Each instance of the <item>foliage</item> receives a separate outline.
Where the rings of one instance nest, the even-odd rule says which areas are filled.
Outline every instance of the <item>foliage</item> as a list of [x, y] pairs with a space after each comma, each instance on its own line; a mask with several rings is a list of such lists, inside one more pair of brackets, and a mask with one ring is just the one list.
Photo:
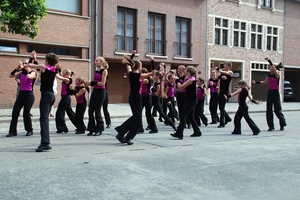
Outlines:
[[47, 7], [43, 4], [45, 4], [45, 0], [0, 0], [0, 30], [5, 33], [6, 32], [17, 34], [25, 35], [30, 38], [35, 38], [38, 32], [38, 20], [46, 16], [47, 12]]

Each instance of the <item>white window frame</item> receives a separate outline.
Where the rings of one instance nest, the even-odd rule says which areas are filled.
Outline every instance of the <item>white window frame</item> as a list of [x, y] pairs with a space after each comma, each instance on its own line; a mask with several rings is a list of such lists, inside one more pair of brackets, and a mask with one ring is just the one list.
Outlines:
[[[264, 44], [263, 46], [264, 42], [264, 26], [259, 24], [251, 23], [250, 26], [251, 31], [250, 36], [250, 49], [254, 49], [263, 50]], [[255, 47], [252, 47], [252, 35], [255, 35]], [[258, 36], [261, 36], [261, 45], [260, 43], [261, 48], [258, 48]], [[258, 27], [260, 26], [261, 28], [261, 32], [258, 31]], [[255, 25], [255, 30], [252, 29], [252, 26]]]
[[[220, 45], [229, 46], [229, 41], [230, 27], [229, 29], [230, 25], [230, 20], [228, 19], [223, 18], [215, 17], [214, 26], [214, 44]], [[220, 30], [219, 40], [220, 40], [219, 44], [215, 42], [217, 41], [216, 40], [215, 36], [217, 28], [219, 30]], [[224, 43], [223, 38], [223, 31], [227, 31], [227, 36], [226, 40], [227, 44], [222, 44]], [[220, 19], [220, 26], [218, 25], [216, 25], [216, 19]], [[223, 25], [225, 20], [227, 21], [227, 26], [224, 27]]]
[[[266, 29], [266, 50], [268, 51], [278, 51], [279, 47], [279, 28], [277, 27], [267, 26]], [[276, 49], [274, 50], [274, 38], [276, 38]], [[269, 38], [271, 38], [270, 41], [270, 49], [268, 49], [268, 42]], [[271, 33], [268, 32], [269, 28], [271, 29]], [[274, 33], [276, 29], [276, 31], [278, 32]]]
[[[232, 42], [232, 46], [236, 47], [239, 47], [246, 48], [247, 46], [247, 24], [246, 22], [234, 20], [233, 23], [233, 30], [232, 37], [233, 35], [232, 39], [233, 38]], [[238, 42], [237, 46], [235, 44], [235, 32], [239, 33], [238, 34]], [[243, 32], [245, 34], [244, 37], [244, 46], [241, 46], [241, 38]], [[245, 30], [241, 29], [241, 25], [244, 24], [245, 26]], [[237, 22], [238, 24], [238, 28], [235, 28], [235, 23]]]

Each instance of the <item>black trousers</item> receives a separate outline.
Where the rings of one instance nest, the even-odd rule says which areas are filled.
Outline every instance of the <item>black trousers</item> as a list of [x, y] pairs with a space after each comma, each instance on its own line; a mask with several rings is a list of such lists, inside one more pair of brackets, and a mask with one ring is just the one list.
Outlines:
[[204, 113], [204, 99], [198, 99], [197, 102], [197, 104], [195, 108], [194, 117], [196, 122], [198, 126], [201, 126], [201, 120], [203, 124], [208, 124], [208, 120]]
[[106, 90], [98, 89], [96, 89], [94, 88], [91, 95], [89, 104], [88, 115], [89, 117], [87, 130], [88, 128], [89, 132], [100, 132], [104, 131], [104, 123], [101, 114], [101, 108], [103, 104], [105, 98], [105, 94]]
[[210, 93], [210, 96], [209, 109], [211, 116], [212, 123], [217, 123], [219, 120], [218, 113], [217, 115], [218, 101], [218, 92], [212, 92], [214, 93]]
[[70, 95], [62, 95], [59, 103], [57, 108], [55, 117], [56, 127], [57, 131], [68, 131], [68, 127], [66, 126], [65, 119], [65, 114], [66, 112], [70, 120], [77, 129], [76, 122], [75, 113], [72, 109], [71, 104], [71, 99]]
[[267, 106], [266, 115], [268, 127], [274, 129], [273, 114], [273, 105], [275, 114], [279, 120], [279, 123], [281, 127], [287, 126], [286, 125], [286, 121], [284, 115], [283, 116], [280, 100], [279, 91], [277, 90], [268, 90], [267, 99]]
[[186, 119], [189, 117], [193, 130], [195, 134], [201, 134], [201, 132], [196, 122], [194, 117], [194, 113], [195, 107], [197, 103], [197, 99], [191, 100], [188, 99], [186, 102], [186, 104], [181, 114], [180, 115], [180, 123], [178, 127], [177, 128], [176, 135], [183, 137], [183, 131], [185, 127], [186, 123]]
[[260, 130], [250, 117], [248, 111], [248, 107], [245, 103], [245, 105], [240, 105], [235, 115], [234, 120], [234, 133], [241, 133], [241, 121], [242, 117], [244, 117], [247, 123], [251, 129], [253, 133], [257, 133], [261, 131]]
[[40, 125], [41, 145], [46, 145], [50, 144], [49, 127], [49, 116], [51, 108], [55, 101], [55, 96], [53, 92], [49, 91], [44, 91], [46, 92], [41, 92], [41, 97], [39, 106], [40, 112]]
[[[168, 115], [170, 119], [174, 122], [175, 122], [175, 102], [174, 97], [170, 97], [166, 99], [167, 106], [169, 110], [169, 114]], [[171, 102], [171, 104], [168, 104], [168, 102]]]
[[157, 128], [154, 117], [153, 116], [151, 113], [152, 102], [151, 101], [151, 96], [148, 94], [143, 94], [141, 95], [142, 101], [142, 111], [145, 106], [145, 110], [146, 120], [149, 128], [154, 131], [157, 131]]
[[[129, 104], [132, 112], [132, 116], [125, 121], [124, 123], [117, 127], [119, 135], [122, 139], [124, 137], [125, 140], [132, 139], [134, 138], [139, 131], [140, 128], [142, 124], [142, 110], [141, 95], [134, 95], [130, 94], [129, 99]], [[126, 137], [125, 135], [126, 133]]]
[[220, 90], [219, 95], [219, 102], [220, 118], [220, 125], [224, 126], [226, 123], [227, 122], [231, 121], [231, 119], [225, 110], [225, 107], [227, 100], [224, 96], [224, 94], [227, 95], [229, 94], [229, 91], [228, 90], [224, 91], [225, 90]]
[[[178, 108], [179, 116], [182, 114], [180, 113], [184, 111], [183, 110], [186, 104], [187, 100], [186, 93], [181, 92], [177, 92], [176, 95], [177, 104]], [[191, 120], [189, 116], [186, 119], [186, 124], [190, 125], [190, 122]]]
[[155, 108], [160, 115], [165, 121], [166, 124], [174, 124], [173, 120], [172, 122], [171, 120], [163, 111], [161, 103], [160, 104], [160, 99], [156, 96], [152, 96], [152, 103]]
[[106, 89], [105, 96], [103, 104], [103, 111], [105, 119], [105, 121], [106, 125], [110, 125], [111, 123], [110, 112], [109, 114], [108, 107], [108, 103], [109, 99], [107, 90]]
[[75, 117], [76, 119], [77, 131], [82, 132], [86, 130], [86, 127], [84, 121], [84, 116], [86, 109], [86, 102], [82, 103], [77, 103], [76, 108]]
[[19, 91], [19, 93], [15, 102], [12, 112], [12, 118], [10, 124], [9, 133], [17, 133], [17, 128], [18, 118], [20, 114], [21, 109], [24, 107], [23, 112], [23, 121], [26, 132], [33, 131], [31, 118], [30, 111], [35, 100], [35, 99], [34, 95], [32, 91]]

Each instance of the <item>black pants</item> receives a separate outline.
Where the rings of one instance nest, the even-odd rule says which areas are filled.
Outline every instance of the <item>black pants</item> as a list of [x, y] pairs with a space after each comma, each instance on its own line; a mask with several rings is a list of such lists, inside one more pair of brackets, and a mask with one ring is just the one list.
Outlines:
[[72, 109], [71, 104], [71, 99], [70, 95], [62, 95], [59, 103], [57, 108], [55, 117], [56, 127], [57, 131], [68, 131], [68, 129], [65, 122], [65, 114], [66, 112], [70, 120], [77, 129], [76, 122], [75, 113]]
[[105, 93], [105, 98], [103, 104], [103, 111], [105, 119], [105, 121], [106, 125], [110, 125], [111, 123], [110, 112], [109, 114], [108, 107], [108, 101], [109, 101], [107, 89]]
[[[167, 106], [169, 110], [169, 111], [168, 115], [170, 119], [174, 122], [175, 122], [175, 102], [174, 97], [170, 97], [166, 99]], [[167, 104], [170, 102], [172, 104]]]
[[277, 90], [268, 90], [267, 99], [267, 106], [266, 115], [268, 127], [274, 129], [273, 114], [273, 105], [275, 114], [279, 120], [279, 123], [281, 127], [287, 126], [286, 125], [286, 121], [284, 115], [283, 116], [280, 100], [279, 91]]
[[142, 111], [145, 106], [145, 108], [146, 120], [149, 128], [154, 131], [157, 131], [157, 128], [154, 117], [153, 116], [151, 113], [152, 102], [151, 101], [151, 96], [148, 94], [143, 94], [141, 95], [142, 99]]
[[96, 132], [100, 132], [104, 131], [104, 123], [101, 114], [101, 108], [103, 104], [105, 98], [105, 94], [106, 90], [98, 89], [96, 89], [94, 88], [91, 95], [89, 104], [88, 115], [89, 117], [87, 130], [88, 129], [90, 133]]
[[229, 94], [229, 91], [220, 90], [219, 95], [219, 102], [220, 118], [220, 125], [225, 126], [226, 123], [230, 121], [231, 121], [231, 119], [225, 110], [225, 107], [227, 100], [224, 96], [224, 94], [227, 95]]
[[23, 120], [25, 129], [27, 132], [32, 131], [33, 131], [31, 118], [30, 111], [35, 100], [35, 99], [34, 95], [32, 91], [19, 91], [19, 93], [15, 102], [12, 113], [12, 118], [10, 124], [9, 133], [17, 133], [17, 128], [18, 118], [20, 114], [21, 109], [24, 107], [23, 112]]
[[[202, 120], [202, 123], [206, 125], [208, 124], [208, 120], [204, 113], [204, 99], [198, 99], [197, 102], [197, 104], [195, 108], [194, 117], [196, 122], [198, 126], [201, 126], [201, 122]], [[201, 121], [200, 120], [201, 118]]]
[[[125, 140], [132, 139], [134, 138], [139, 131], [140, 128], [142, 124], [142, 110], [141, 95], [132, 95], [132, 93], [129, 97], [129, 104], [132, 112], [132, 116], [126, 120], [123, 124], [117, 127], [119, 135], [122, 139], [124, 137]], [[125, 136], [126, 132], [128, 134]]]
[[260, 130], [250, 117], [248, 111], [248, 107], [245, 103], [245, 105], [240, 105], [235, 115], [234, 120], [234, 133], [241, 133], [241, 121], [242, 117], [244, 117], [247, 123], [251, 129], [253, 133], [257, 133], [261, 131]]
[[41, 92], [41, 97], [39, 106], [40, 112], [40, 127], [41, 141], [41, 145], [46, 145], [50, 144], [49, 127], [49, 116], [51, 108], [55, 101], [55, 96], [53, 92], [49, 91], [44, 91], [46, 92]]
[[152, 96], [152, 103], [155, 108], [160, 115], [165, 121], [165, 123], [169, 125], [170, 124], [174, 124], [174, 122], [172, 122], [170, 118], [163, 112], [162, 106], [160, 102], [160, 99], [156, 96]]
[[197, 99], [193, 99], [195, 100], [188, 100], [187, 99], [186, 104], [181, 114], [180, 115], [180, 123], [177, 129], [176, 134], [177, 135], [180, 137], [183, 137], [183, 131], [185, 127], [186, 123], [186, 119], [189, 117], [193, 130], [195, 134], [201, 134], [201, 132], [194, 118], [194, 113], [195, 107], [197, 103]]
[[212, 123], [217, 123], [219, 120], [218, 113], [217, 115], [218, 101], [218, 92], [212, 92], [214, 93], [210, 93], [211, 97], [210, 96], [209, 109], [211, 116]]
[[[186, 93], [181, 92], [177, 92], [176, 97], [178, 109], [179, 115], [180, 117], [181, 113], [182, 113], [187, 101]], [[187, 116], [186, 120], [186, 124], [190, 125], [190, 122], [191, 120], [189, 116]]]
[[87, 129], [86, 128], [84, 121], [84, 116], [86, 109], [86, 102], [82, 103], [77, 103], [76, 108], [75, 117], [76, 119], [77, 131], [82, 132], [83, 132]]

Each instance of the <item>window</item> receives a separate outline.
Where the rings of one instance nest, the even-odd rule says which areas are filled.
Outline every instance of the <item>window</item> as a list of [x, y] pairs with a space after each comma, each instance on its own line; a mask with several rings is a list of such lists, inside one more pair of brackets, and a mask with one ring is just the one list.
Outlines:
[[118, 8], [117, 19], [117, 26], [116, 45], [116, 50], [121, 51], [130, 51], [130, 52], [135, 49], [136, 49], [136, 38], [135, 34], [136, 26], [136, 21], [135, 16], [136, 18], [136, 12], [133, 10]]
[[17, 44], [5, 43], [0, 42], [0, 51], [11, 52], [18, 52]]
[[63, 11], [69, 12], [72, 13], [77, 13], [77, 14], [81, 13], [81, 0], [50, 0], [46, 0], [45, 5], [50, 9], [58, 10]]
[[234, 21], [234, 36], [233, 41], [234, 39], [233, 43], [234, 42], [233, 46], [240, 47], [244, 47], [246, 46], [245, 42], [246, 44], [246, 23], [244, 22]]
[[260, 4], [262, 8], [263, 7], [272, 8], [273, 4], [273, 0], [260, 0]]
[[175, 38], [175, 54], [176, 56], [191, 57], [191, 48], [192, 44], [189, 42], [191, 41], [190, 36], [191, 27], [190, 26], [190, 19], [176, 18]]
[[252, 24], [251, 25], [251, 48], [256, 49], [262, 49], [262, 41], [263, 33], [263, 29], [262, 25]]
[[252, 63], [251, 66], [252, 69], [264, 70], [269, 71], [269, 64], [264, 64], [256, 63]]
[[34, 50], [39, 53], [44, 54], [46, 54], [50, 52], [54, 53], [58, 55], [62, 55], [69, 56], [79, 57], [80, 48], [70, 48], [66, 47], [52, 46], [48, 46], [32, 45], [28, 45], [27, 48], [27, 52], [29, 53], [33, 51]]
[[277, 48], [278, 44], [278, 28], [272, 27], [267, 27], [267, 50], [270, 50], [277, 51], [278, 47]]
[[156, 54], [165, 55], [165, 48], [166, 42], [164, 38], [165, 23], [164, 16], [162, 15], [154, 14], [152, 13], [148, 15], [148, 30], [147, 49], [147, 53]]
[[228, 21], [227, 19], [215, 18], [215, 44], [224, 45], [228, 45], [228, 32], [229, 26]]

